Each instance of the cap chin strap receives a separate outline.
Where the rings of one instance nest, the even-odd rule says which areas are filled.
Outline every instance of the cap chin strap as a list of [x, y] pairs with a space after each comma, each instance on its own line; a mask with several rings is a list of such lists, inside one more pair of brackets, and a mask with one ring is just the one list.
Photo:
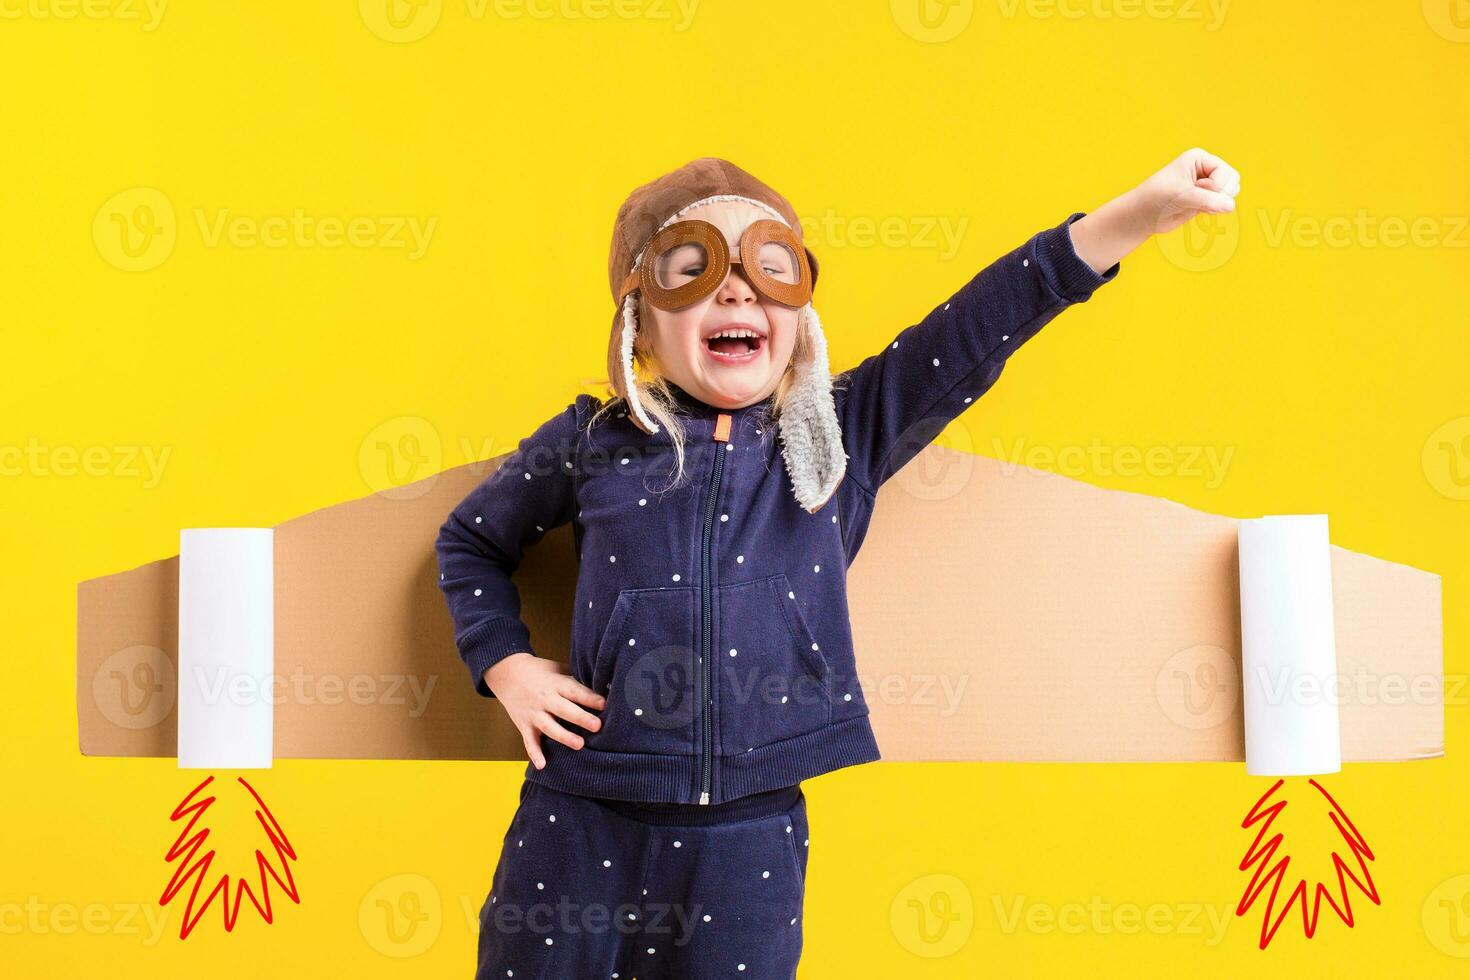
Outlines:
[[651, 435], [660, 432], [660, 426], [651, 420], [644, 410], [635, 377], [633, 348], [638, 328], [636, 290], [625, 295], [622, 305], [621, 361], [624, 389], [631, 411], [642, 428]]
[[[807, 355], [797, 363], [795, 380], [787, 393], [778, 423], [783, 455], [796, 500], [805, 510], [815, 514], [831, 497], [845, 475], [847, 457], [833, 397], [827, 347], [820, 320], [812, 304], [808, 303], [799, 312], [799, 326], [807, 332]], [[645, 431], [653, 435], [661, 430], [644, 411], [634, 372], [633, 344], [639, 326], [635, 293], [628, 293], [622, 304], [622, 372], [626, 398], [633, 416]]]

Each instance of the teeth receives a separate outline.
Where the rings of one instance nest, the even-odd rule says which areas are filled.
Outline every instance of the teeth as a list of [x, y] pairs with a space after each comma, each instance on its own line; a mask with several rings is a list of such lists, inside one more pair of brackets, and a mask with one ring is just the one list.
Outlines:
[[736, 328], [723, 330], [706, 338], [707, 340], [711, 340], [723, 337], [736, 338], [757, 338], [758, 334], [753, 330], [746, 328]]

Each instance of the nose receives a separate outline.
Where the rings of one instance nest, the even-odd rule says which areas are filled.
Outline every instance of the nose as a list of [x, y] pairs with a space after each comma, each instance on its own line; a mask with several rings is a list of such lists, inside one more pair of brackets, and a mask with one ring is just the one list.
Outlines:
[[717, 291], [716, 302], [721, 305], [738, 306], [756, 302], [759, 298], [739, 264], [731, 263], [724, 281]]

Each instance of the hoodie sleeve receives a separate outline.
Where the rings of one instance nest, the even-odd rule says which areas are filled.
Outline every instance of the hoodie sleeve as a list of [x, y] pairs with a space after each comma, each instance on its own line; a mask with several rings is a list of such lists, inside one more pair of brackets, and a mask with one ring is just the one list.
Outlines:
[[514, 652], [534, 653], [527, 627], [520, 618], [520, 596], [512, 579], [525, 551], [553, 528], [569, 522], [575, 513], [576, 452], [583, 400], [591, 397], [583, 394], [566, 409], [540, 426], [457, 506], [442, 525], [436, 543], [440, 588], [446, 599], [453, 622], [456, 645], [479, 695], [495, 697], [482, 678], [485, 671]]
[[840, 413], [848, 457], [848, 471], [872, 495], [995, 383], [1007, 358], [1063, 309], [1089, 299], [1094, 290], [1117, 277], [1119, 262], [1099, 276], [1075, 251], [1068, 226], [1086, 213], [1076, 212], [1054, 227], [1041, 231], [979, 272], [954, 295], [917, 324], [904, 329], [888, 347], [864, 360], [835, 383], [845, 391]]

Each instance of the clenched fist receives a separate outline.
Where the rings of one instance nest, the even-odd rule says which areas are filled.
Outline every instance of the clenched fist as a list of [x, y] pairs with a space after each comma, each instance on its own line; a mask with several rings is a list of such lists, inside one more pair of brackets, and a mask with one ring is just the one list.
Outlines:
[[1134, 188], [1080, 218], [1069, 226], [1075, 251], [1100, 275], [1152, 235], [1170, 232], [1200, 214], [1215, 214], [1233, 211], [1241, 183], [1239, 172], [1220, 158], [1197, 146], [1186, 151]]

